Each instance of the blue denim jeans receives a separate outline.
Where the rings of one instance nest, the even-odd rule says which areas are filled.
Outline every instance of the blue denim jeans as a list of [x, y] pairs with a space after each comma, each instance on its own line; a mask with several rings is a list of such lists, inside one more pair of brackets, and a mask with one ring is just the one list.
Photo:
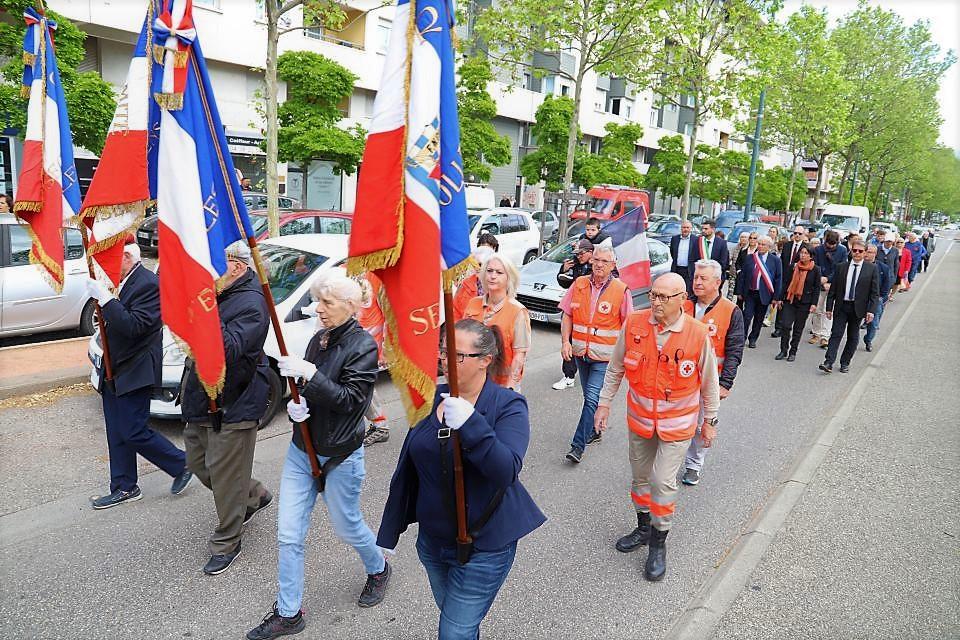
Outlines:
[[[307, 455], [291, 442], [284, 465], [279, 494], [278, 523], [278, 611], [283, 616], [294, 616], [301, 608], [304, 585], [304, 544], [318, 492]], [[322, 495], [327, 507], [329, 518], [336, 534], [342, 541], [352, 546], [360, 556], [367, 574], [374, 574], [383, 571], [385, 562], [383, 552], [377, 547], [375, 536], [365, 522], [360, 510], [360, 492], [365, 473], [363, 447], [360, 447], [327, 475], [325, 489]], [[329, 458], [321, 456], [317, 457], [321, 465]]]
[[864, 343], [872, 343], [878, 331], [881, 318], [884, 311], [885, 305], [884, 298], [878, 299], [876, 311], [872, 322], [866, 326], [866, 333], [864, 337]]
[[438, 640], [477, 640], [479, 636], [479, 627], [511, 569], [515, 557], [517, 542], [495, 551], [474, 551], [467, 565], [459, 565], [456, 556], [456, 548], [438, 545], [420, 536], [416, 544], [417, 552], [427, 573], [431, 589], [440, 613]]
[[584, 400], [579, 422], [570, 445], [582, 452], [585, 448], [587, 439], [594, 430], [594, 418], [608, 363], [604, 361], [598, 361], [585, 357], [576, 357], [574, 358], [580, 377]]

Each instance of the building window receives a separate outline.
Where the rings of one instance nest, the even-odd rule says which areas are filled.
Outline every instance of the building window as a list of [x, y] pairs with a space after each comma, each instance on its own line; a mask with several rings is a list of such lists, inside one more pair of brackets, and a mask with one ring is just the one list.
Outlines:
[[220, 0], [194, 0], [193, 4], [199, 6], [220, 10]]
[[649, 122], [650, 126], [654, 127], [658, 126], [658, 122], [659, 110], [651, 107]]
[[548, 76], [543, 79], [542, 92], [550, 95], [554, 94], [555, 88], [555, 76]]
[[532, 74], [525, 72], [523, 75], [523, 87], [528, 90], [531, 90], [532, 80]]
[[684, 135], [688, 136], [692, 136], [693, 132], [693, 124], [692, 122], [688, 122], [684, 124], [683, 131]]
[[561, 96], [569, 96], [569, 91], [570, 87], [569, 86], [565, 84], [561, 84]]
[[384, 18], [378, 18], [377, 28], [378, 52], [385, 53], [388, 51], [390, 34], [392, 25], [392, 21]]
[[625, 107], [625, 117], [629, 119], [631, 116], [632, 108], [630, 104], [628, 103]]
[[265, 9], [264, 0], [256, 0], [255, 5], [255, 19], [263, 22], [266, 18], [266, 14]]
[[610, 101], [610, 113], [617, 115], [621, 114], [621, 98], [615, 98]]
[[606, 111], [607, 99], [607, 91], [599, 88], [596, 90], [595, 111], [602, 112]]

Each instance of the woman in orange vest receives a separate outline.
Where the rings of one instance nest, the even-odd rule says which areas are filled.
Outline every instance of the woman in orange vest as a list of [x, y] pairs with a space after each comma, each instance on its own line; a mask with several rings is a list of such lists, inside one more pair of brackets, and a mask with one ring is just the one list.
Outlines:
[[[380, 367], [384, 368], [384, 361], [383, 350], [386, 326], [385, 319], [380, 303], [379, 298], [382, 287], [382, 281], [372, 273], [366, 272], [364, 279], [360, 281], [362, 293], [361, 306], [357, 313], [357, 319], [360, 326], [370, 334], [377, 343], [378, 351], [378, 363]], [[364, 415], [369, 424], [363, 440], [364, 446], [369, 446], [376, 443], [389, 441], [389, 425], [383, 410], [382, 402], [374, 388], [370, 405]]]
[[[483, 291], [478, 272], [467, 276], [457, 287], [454, 297], [454, 318], [456, 322], [464, 317], [464, 312], [468, 303], [475, 297], [483, 295]], [[492, 255], [498, 251], [499, 243], [494, 235], [487, 233], [482, 233], [478, 240], [478, 246], [472, 253], [473, 258], [480, 264], [486, 262]]]
[[505, 256], [493, 255], [481, 266], [480, 281], [484, 294], [470, 300], [464, 311], [464, 317], [477, 320], [488, 326], [497, 325], [503, 338], [505, 360], [508, 370], [506, 374], [495, 376], [494, 381], [502, 386], [519, 391], [522, 379], [525, 360], [531, 346], [532, 336], [529, 314], [526, 308], [516, 300], [516, 292], [519, 282], [519, 273], [515, 265]]

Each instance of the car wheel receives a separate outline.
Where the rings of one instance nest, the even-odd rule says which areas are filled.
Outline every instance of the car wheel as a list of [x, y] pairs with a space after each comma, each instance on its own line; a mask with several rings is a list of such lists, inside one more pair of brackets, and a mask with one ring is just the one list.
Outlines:
[[258, 430], [262, 429], [269, 424], [278, 412], [283, 400], [283, 383], [277, 372], [273, 368], [269, 368], [267, 372], [268, 392], [266, 412], [257, 425]]
[[97, 323], [96, 316], [96, 305], [94, 299], [88, 300], [83, 309], [80, 317], [79, 332], [81, 336], [89, 336], [93, 334]]
[[535, 250], [528, 251], [523, 260], [524, 265], [529, 263], [536, 259], [538, 255]]

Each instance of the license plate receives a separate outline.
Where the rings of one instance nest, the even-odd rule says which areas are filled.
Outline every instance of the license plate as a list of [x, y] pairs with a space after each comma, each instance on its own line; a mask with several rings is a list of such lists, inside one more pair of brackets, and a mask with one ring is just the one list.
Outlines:
[[541, 312], [529, 311], [529, 315], [532, 320], [543, 322], [548, 322], [549, 320], [547, 314]]
[[138, 239], [143, 240], [149, 240], [149, 234], [147, 233], [141, 232], [137, 234]]

